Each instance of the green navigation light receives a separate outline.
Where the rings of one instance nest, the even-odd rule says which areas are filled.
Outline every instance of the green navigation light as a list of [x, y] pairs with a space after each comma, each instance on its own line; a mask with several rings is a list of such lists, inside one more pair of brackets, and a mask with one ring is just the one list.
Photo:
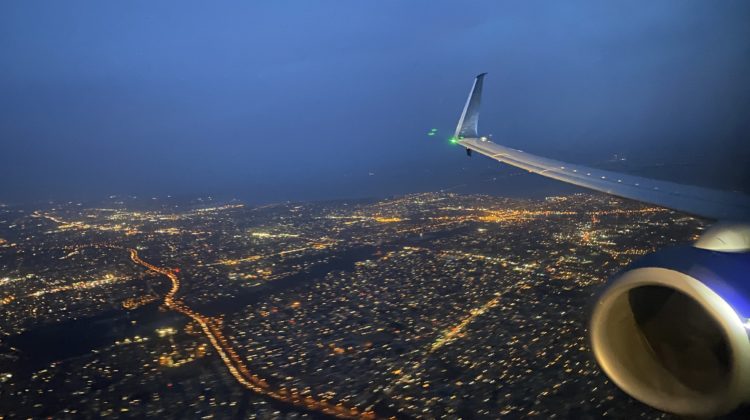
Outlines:
[[433, 132], [428, 132], [427, 135], [429, 136], [433, 136], [437, 133]]
[[456, 144], [458, 143], [458, 139], [454, 136], [453, 138], [452, 136], [449, 140], [451, 144]]

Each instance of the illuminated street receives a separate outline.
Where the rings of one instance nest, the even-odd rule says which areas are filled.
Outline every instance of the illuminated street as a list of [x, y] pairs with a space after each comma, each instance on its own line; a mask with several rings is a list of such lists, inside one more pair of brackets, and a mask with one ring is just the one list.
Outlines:
[[216, 322], [191, 310], [175, 299], [180, 287], [180, 280], [173, 271], [157, 267], [140, 259], [135, 249], [129, 249], [130, 257], [134, 262], [169, 278], [171, 283], [171, 288], [164, 299], [165, 306], [189, 317], [199, 325], [207, 338], [234, 378], [243, 386], [253, 391], [279, 400], [341, 418], [373, 418], [375, 414], [370, 412], [360, 413], [357, 409], [345, 407], [341, 405], [333, 405], [325, 401], [318, 401], [310, 397], [301, 397], [299, 393], [282, 388], [275, 390], [269, 389], [268, 384], [256, 375], [251, 373], [229, 343], [223, 336]]
[[[116, 197], [99, 205], [56, 204], [28, 212], [8, 206], [0, 208], [0, 305], [6, 315], [0, 327], [5, 339], [0, 347], [1, 412], [31, 417], [103, 414], [163, 416], [171, 406], [170, 416], [274, 417], [291, 415], [369, 418], [540, 416], [570, 416], [582, 408], [589, 413], [660, 417], [658, 413], [623, 395], [603, 376], [590, 355], [586, 338], [587, 306], [605, 279], [639, 256], [670, 243], [693, 240], [704, 229], [701, 221], [672, 212], [596, 195], [557, 196], [539, 200], [519, 200], [476, 195], [424, 193], [370, 202], [293, 203], [256, 207], [233, 203], [150, 201], [147, 205]], [[75, 346], [56, 344], [70, 336], [80, 337]]]

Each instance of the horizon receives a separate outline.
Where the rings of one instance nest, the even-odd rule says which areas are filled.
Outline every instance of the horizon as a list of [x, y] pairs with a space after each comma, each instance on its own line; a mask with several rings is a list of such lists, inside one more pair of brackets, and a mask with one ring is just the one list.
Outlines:
[[526, 4], [482, 2], [462, 6], [466, 12], [457, 18], [454, 3], [353, 5], [327, 2], [290, 8], [280, 4], [227, 3], [220, 8], [185, 2], [180, 9], [138, 1], [125, 5], [69, 2], [39, 8], [29, 3], [8, 2], [0, 6], [0, 26], [4, 28], [0, 51], [8, 64], [0, 69], [0, 87], [5, 95], [0, 107], [0, 133], [5, 151], [0, 157], [0, 201], [35, 202], [50, 200], [89, 200], [113, 194], [160, 195], [213, 195], [257, 202], [300, 201], [384, 196], [459, 187], [459, 191], [532, 196], [568, 188], [476, 156], [470, 159], [449, 142], [473, 75], [489, 71], [479, 129], [505, 145], [572, 162], [610, 165], [613, 154], [628, 158], [623, 170], [722, 189], [746, 191], [750, 183], [750, 84], [744, 76], [750, 69], [750, 5], [742, 2], [714, 4], [688, 1], [640, 4], [587, 2], [542, 7]]

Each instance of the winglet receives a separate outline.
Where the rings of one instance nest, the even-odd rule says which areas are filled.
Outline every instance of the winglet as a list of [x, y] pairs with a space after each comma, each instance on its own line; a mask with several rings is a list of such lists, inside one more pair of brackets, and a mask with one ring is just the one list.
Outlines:
[[481, 73], [476, 77], [470, 94], [465, 105], [464, 109], [455, 132], [455, 139], [472, 138], [478, 138], [478, 128], [479, 110], [481, 99], [483, 81], [484, 77], [487, 73]]

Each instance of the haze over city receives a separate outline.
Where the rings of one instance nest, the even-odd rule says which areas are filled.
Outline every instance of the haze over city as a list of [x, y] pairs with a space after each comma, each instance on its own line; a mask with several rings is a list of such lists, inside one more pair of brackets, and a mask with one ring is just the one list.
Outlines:
[[[377, 196], [444, 189], [513, 195], [535, 195], [572, 190], [534, 176], [514, 176], [519, 172], [481, 158], [470, 161], [448, 143], [472, 76], [489, 71], [480, 129], [510, 146], [589, 164], [610, 165], [615, 155], [629, 159], [617, 169], [728, 189], [742, 189], [749, 181], [750, 73], [750, 6], [745, 2], [575, 2], [538, 4], [531, 2], [314, 2], [225, 2], [209, 5], [199, 2], [148, 2], [106, 3], [73, 1], [64, 3], [4, 2], [0, 7], [0, 92], [0, 134], [4, 152], [0, 156], [0, 200], [19, 202], [52, 199], [100, 199], [112, 194], [155, 195], [211, 195], [257, 203]], [[437, 127], [436, 137], [425, 135]]]

